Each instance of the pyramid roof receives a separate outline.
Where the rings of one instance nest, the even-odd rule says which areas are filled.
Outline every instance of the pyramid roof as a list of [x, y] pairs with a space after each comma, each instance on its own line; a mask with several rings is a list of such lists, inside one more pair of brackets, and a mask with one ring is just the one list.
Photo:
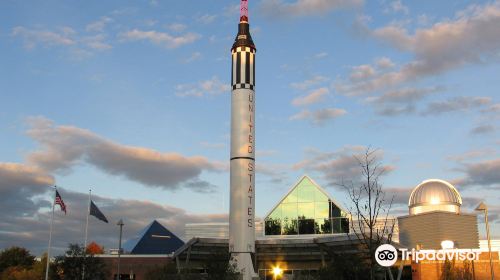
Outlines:
[[184, 242], [174, 234], [158, 222], [159, 221], [154, 220], [134, 237], [128, 240], [123, 246], [125, 251], [131, 254], [170, 254], [174, 252], [184, 244]]

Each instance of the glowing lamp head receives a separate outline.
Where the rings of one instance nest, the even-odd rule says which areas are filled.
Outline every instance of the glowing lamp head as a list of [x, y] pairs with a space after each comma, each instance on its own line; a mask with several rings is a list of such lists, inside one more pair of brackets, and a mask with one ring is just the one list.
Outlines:
[[273, 275], [276, 277], [281, 276], [283, 274], [283, 270], [279, 267], [274, 267], [272, 271], [273, 271]]
[[454, 242], [450, 240], [445, 240], [441, 242], [441, 245], [442, 249], [453, 249], [454, 247]]

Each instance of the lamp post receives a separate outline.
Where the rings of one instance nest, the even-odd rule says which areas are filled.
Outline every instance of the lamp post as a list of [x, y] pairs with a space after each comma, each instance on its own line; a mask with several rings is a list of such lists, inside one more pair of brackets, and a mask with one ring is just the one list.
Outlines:
[[490, 266], [491, 275], [491, 279], [494, 280], [494, 269], [493, 264], [491, 251], [491, 247], [490, 232], [488, 220], [488, 211], [487, 207], [485, 203], [481, 202], [476, 208], [475, 210], [478, 211], [482, 211], [484, 212], [484, 216], [486, 228], [486, 232], [488, 245], [489, 256]]
[[283, 274], [283, 270], [279, 267], [278, 266], [273, 268], [273, 280], [275, 280], [280, 279], [280, 278], [282, 275]]
[[118, 277], [117, 275], [117, 280], [121, 280], [120, 265], [120, 257], [122, 249], [121, 247], [122, 239], [122, 231], [124, 224], [122, 220], [121, 218], [116, 225], [120, 226], [119, 242], [118, 255], [118, 264], [117, 271]]

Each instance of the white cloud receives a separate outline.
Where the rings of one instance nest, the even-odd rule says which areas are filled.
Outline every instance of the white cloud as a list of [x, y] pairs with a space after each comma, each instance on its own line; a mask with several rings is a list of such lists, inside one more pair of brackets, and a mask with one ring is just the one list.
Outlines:
[[491, 133], [496, 131], [496, 127], [494, 125], [488, 124], [484, 124], [474, 127], [470, 132], [471, 134], [476, 135], [481, 135]]
[[446, 100], [442, 101], [438, 101], [432, 102], [428, 104], [426, 109], [421, 113], [424, 115], [437, 115], [449, 112], [458, 111], [466, 111], [471, 109], [484, 107], [491, 104], [491, 98], [487, 97], [456, 97]]
[[277, 184], [282, 184], [286, 181], [287, 177], [287, 172], [290, 168], [288, 165], [267, 163], [260, 161], [259, 160], [256, 164], [256, 178], [262, 178], [262, 176], [265, 176], [269, 178], [270, 182]]
[[96, 50], [107, 50], [112, 48], [112, 46], [105, 41], [106, 38], [104, 34], [99, 34], [97, 35], [85, 37], [81, 41], [88, 46], [90, 48]]
[[226, 145], [225, 143], [215, 143], [205, 142], [201, 142], [200, 145], [205, 148], [212, 149], [223, 149], [227, 146]]
[[240, 11], [240, 4], [233, 4], [225, 7], [223, 12], [224, 16], [228, 17], [229, 18], [234, 19], [239, 15]]
[[160, 187], [168, 190], [172, 190], [193, 182], [199, 182], [199, 175], [204, 171], [213, 171], [218, 170], [217, 164], [201, 156], [188, 157], [174, 152], [164, 153], [147, 148], [122, 145], [101, 137], [88, 130], [72, 126], [57, 126], [50, 120], [39, 117], [30, 119], [30, 128], [27, 133], [31, 138], [40, 144], [41, 149], [29, 154], [27, 160], [29, 164], [47, 172], [67, 172], [78, 163], [87, 163], [109, 174], [124, 177], [132, 181], [138, 182], [151, 187]]
[[425, 14], [422, 14], [417, 17], [417, 24], [421, 26], [429, 26], [427, 25], [431, 24], [431, 18], [429, 15]]
[[493, 104], [487, 108], [483, 109], [482, 112], [485, 113], [500, 113], [500, 103], [495, 103], [497, 104]]
[[474, 64], [488, 62], [488, 58], [497, 55], [500, 50], [500, 29], [496, 27], [500, 25], [500, 1], [482, 6], [475, 5], [459, 13], [455, 19], [441, 21], [427, 28], [419, 28], [412, 35], [406, 28], [396, 25], [390, 25], [372, 30], [365, 26], [364, 32], [402, 51], [413, 54], [414, 59], [408, 63], [400, 65], [397, 69], [389, 72], [379, 72], [364, 80], [338, 82], [335, 86], [337, 90], [347, 95], [353, 95], [364, 94], [399, 86], [405, 83], [431, 76], [441, 74], [468, 64]]
[[383, 69], [388, 69], [394, 67], [395, 65], [392, 61], [392, 60], [386, 57], [380, 57], [382, 58], [378, 58], [375, 62], [375, 64], [378, 68]]
[[492, 160], [487, 160], [479, 162], [473, 163], [464, 163], [461, 171], [465, 173], [467, 177], [462, 180], [462, 184], [467, 185], [477, 185], [488, 186], [499, 189], [500, 185], [500, 159], [496, 159]]
[[440, 90], [444, 89], [440, 87], [433, 87], [431, 88], [420, 89], [412, 88], [405, 88], [397, 90], [387, 92], [380, 96], [367, 98], [366, 101], [374, 103], [384, 104], [385, 103], [404, 103], [402, 104], [411, 103], [420, 100], [426, 96], [434, 93]]
[[482, 159], [492, 156], [496, 157], [497, 153], [495, 149], [487, 147], [483, 147], [481, 148], [472, 150], [456, 155], [452, 155], [446, 158], [453, 161], [461, 162], [465, 162], [473, 160]]
[[103, 31], [105, 27], [108, 23], [112, 22], [112, 19], [108, 17], [104, 16], [105, 17], [102, 17], [98, 20], [87, 25], [86, 27], [86, 31], [89, 32], [103, 32]]
[[12, 29], [12, 36], [21, 36], [24, 40], [24, 45], [27, 49], [31, 49], [36, 47], [37, 45], [41, 45], [46, 47], [53, 46], [67, 46], [76, 44], [74, 37], [76, 32], [72, 29], [68, 27], [61, 28], [57, 31], [53, 31], [37, 29], [28, 29], [21, 26], [17, 26]]
[[328, 78], [320, 75], [316, 75], [310, 79], [300, 82], [296, 83], [292, 83], [289, 85], [293, 88], [300, 90], [306, 90], [312, 87], [322, 83], [328, 81]]
[[226, 83], [221, 82], [217, 76], [213, 76], [210, 80], [201, 81], [195, 84], [180, 84], [175, 87], [176, 95], [180, 97], [190, 97], [188, 96], [199, 97], [212, 96], [230, 92], [230, 86]]
[[197, 18], [197, 22], [198, 21], [204, 24], [209, 24], [213, 22], [217, 17], [217, 15], [205, 14]]
[[15, 163], [10, 163], [0, 162], [0, 192], [2, 193], [8, 191], [10, 187], [16, 185], [19, 189], [24, 188], [32, 188], [41, 189], [39, 192], [40, 193], [47, 191], [41, 187], [48, 187], [55, 184], [54, 178], [43, 170], [38, 167]]
[[180, 23], [175, 23], [168, 25], [167, 28], [172, 31], [176, 32], [180, 32], [184, 31], [187, 27], [187, 25]]
[[[336, 187], [343, 182], [352, 182], [356, 183], [360, 181], [362, 177], [362, 171], [360, 167], [358, 159], [362, 159], [364, 156], [367, 148], [365, 146], [355, 145], [349, 145], [351, 146], [346, 146], [336, 151], [330, 152], [321, 151], [314, 148], [307, 148], [304, 153], [306, 158], [303, 160], [294, 164], [293, 169], [298, 170], [303, 170], [317, 172], [323, 176], [330, 186]], [[382, 150], [376, 150], [373, 155], [375, 157], [380, 161], [383, 159], [384, 153]], [[395, 169], [395, 166], [385, 165], [380, 166], [386, 173]]]
[[365, 65], [354, 66], [350, 75], [350, 79], [351, 81], [355, 81], [364, 80], [373, 77], [376, 73], [374, 68], [370, 65], [365, 64]]
[[277, 150], [265, 150], [259, 149], [257, 150], [256, 151], [256, 156], [259, 157], [266, 157], [273, 156], [279, 153]]
[[321, 52], [316, 54], [315, 53], [314, 58], [319, 59], [320, 59], [324, 58], [328, 56], [328, 53], [326, 52]]
[[[50, 207], [50, 203], [46, 203], [32, 198], [42, 195], [50, 190], [50, 186], [54, 186], [55, 182], [54, 177], [43, 170], [34, 166], [16, 163], [0, 162], [0, 203], [1, 207], [0, 216], [0, 228], [3, 228], [0, 232], [4, 232], [16, 225], [11, 225], [7, 226], [8, 220], [14, 216], [23, 217], [23, 218], [36, 216], [36, 213], [40, 207]], [[0, 237], [0, 243], [4, 240], [10, 240]]]
[[196, 52], [192, 53], [190, 57], [184, 60], [186, 61], [183, 62], [187, 63], [190, 63], [200, 59], [202, 56], [203, 55], [199, 52]]
[[413, 50], [415, 42], [415, 38], [409, 35], [407, 30], [403, 27], [398, 25], [389, 25], [373, 30], [371, 35], [376, 38], [401, 50]]
[[201, 38], [201, 35], [194, 33], [188, 33], [181, 35], [177, 36], [173, 36], [167, 33], [155, 31], [154, 30], [146, 31], [141, 30], [137, 29], [134, 29], [129, 31], [118, 34], [120, 38], [127, 41], [140, 41], [144, 40], [149, 41], [154, 44], [168, 48], [177, 48], [187, 44], [191, 44]]
[[325, 14], [334, 10], [344, 9], [361, 6], [363, 4], [363, 0], [298, 0], [291, 3], [281, 0], [263, 0], [260, 4], [260, 9], [264, 15], [275, 18], [278, 17], [295, 17]]
[[[185, 232], [184, 227], [186, 223], [215, 222], [227, 222], [227, 214], [203, 214], [191, 213], [181, 208], [141, 200], [108, 198], [93, 194], [92, 198], [111, 223], [106, 224], [91, 217], [89, 221], [89, 239], [103, 245], [107, 249], [116, 247], [116, 230], [112, 225], [122, 218], [127, 226], [123, 236], [125, 241], [131, 238], [152, 221], [157, 220], [181, 239], [185, 239]], [[33, 195], [27, 194], [24, 201], [19, 201], [16, 196], [10, 195], [0, 197], [0, 202], [3, 207], [0, 213], [0, 249], [15, 245], [27, 248], [34, 254], [40, 256], [47, 248], [47, 226], [50, 222], [50, 212], [44, 210], [51, 207], [51, 201], [43, 199], [37, 202]], [[82, 237], [81, 233], [84, 229], [88, 199], [88, 193], [82, 193], [69, 191], [63, 188], [58, 189], [68, 209], [67, 215], [62, 214], [58, 209], [54, 214], [57, 221], [57, 230], [53, 231], [52, 249], [55, 254], [62, 254], [67, 247], [68, 243], [80, 243]], [[17, 189], [21, 185], [11, 185], [11, 189]], [[18, 204], [4, 204], [4, 202], [10, 202]], [[52, 191], [50, 198], [54, 197]]]
[[257, 35], [258, 37], [258, 35], [261, 31], [261, 28], [258, 26], [254, 26], [256, 27], [252, 27], [251, 26], [250, 31], [253, 36]]
[[428, 88], [401, 88], [388, 91], [378, 96], [372, 96], [365, 99], [366, 102], [374, 106], [376, 113], [380, 115], [391, 116], [409, 113], [414, 113], [416, 109], [416, 104], [428, 96], [444, 90], [444, 87], [432, 87]]
[[[71, 59], [78, 60], [84, 59], [92, 56], [95, 51], [101, 51], [108, 50], [112, 48], [111, 44], [106, 41], [106, 37], [103, 33], [87, 36], [83, 36], [71, 28], [69, 27], [65, 27], [59, 28], [53, 31], [45, 29], [35, 28], [37, 29], [30, 29], [20, 26], [18, 26], [12, 29], [12, 36], [17, 37], [21, 37], [24, 41], [24, 47], [28, 49], [33, 49], [39, 46], [47, 48], [60, 47], [68, 52]], [[92, 30], [97, 29], [94, 26]]]
[[292, 100], [292, 104], [295, 106], [302, 106], [314, 104], [320, 102], [329, 92], [328, 88], [323, 87], [312, 91], [305, 96], [299, 97], [298, 97]]
[[348, 112], [344, 109], [332, 108], [325, 108], [314, 111], [304, 110], [290, 117], [290, 120], [308, 120], [315, 125], [322, 125], [326, 122], [337, 118], [346, 114]]
[[405, 14], [408, 14], [409, 12], [409, 8], [403, 4], [401, 0], [394, 0], [396, 1], [392, 1], [389, 5], [391, 11], [394, 12], [401, 12]]

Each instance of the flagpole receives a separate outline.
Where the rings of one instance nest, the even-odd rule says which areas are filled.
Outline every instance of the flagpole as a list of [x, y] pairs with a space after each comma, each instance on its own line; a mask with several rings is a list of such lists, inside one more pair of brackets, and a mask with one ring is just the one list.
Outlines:
[[[88, 228], [90, 211], [91, 195], [91, 189], [89, 189], [89, 198], [87, 215], [86, 219], [85, 236], [84, 246], [83, 251], [84, 249], [84, 255], [86, 259], [86, 254], [88, 238]], [[82, 280], [86, 279], [85, 278], [85, 263], [82, 270]]]
[[[55, 200], [55, 192], [54, 195], [54, 199], [52, 207], [51, 223], [50, 224], [49, 239], [47, 255], [46, 269], [45, 280], [48, 280], [49, 267], [50, 257], [51, 244], [53, 225], [54, 218]], [[54, 186], [54, 191], [56, 191], [56, 186]]]
[[88, 230], [89, 218], [90, 212], [91, 194], [91, 188], [89, 191], [89, 197], [88, 208], [86, 220], [85, 237], [84, 249], [86, 250], [88, 239]]

